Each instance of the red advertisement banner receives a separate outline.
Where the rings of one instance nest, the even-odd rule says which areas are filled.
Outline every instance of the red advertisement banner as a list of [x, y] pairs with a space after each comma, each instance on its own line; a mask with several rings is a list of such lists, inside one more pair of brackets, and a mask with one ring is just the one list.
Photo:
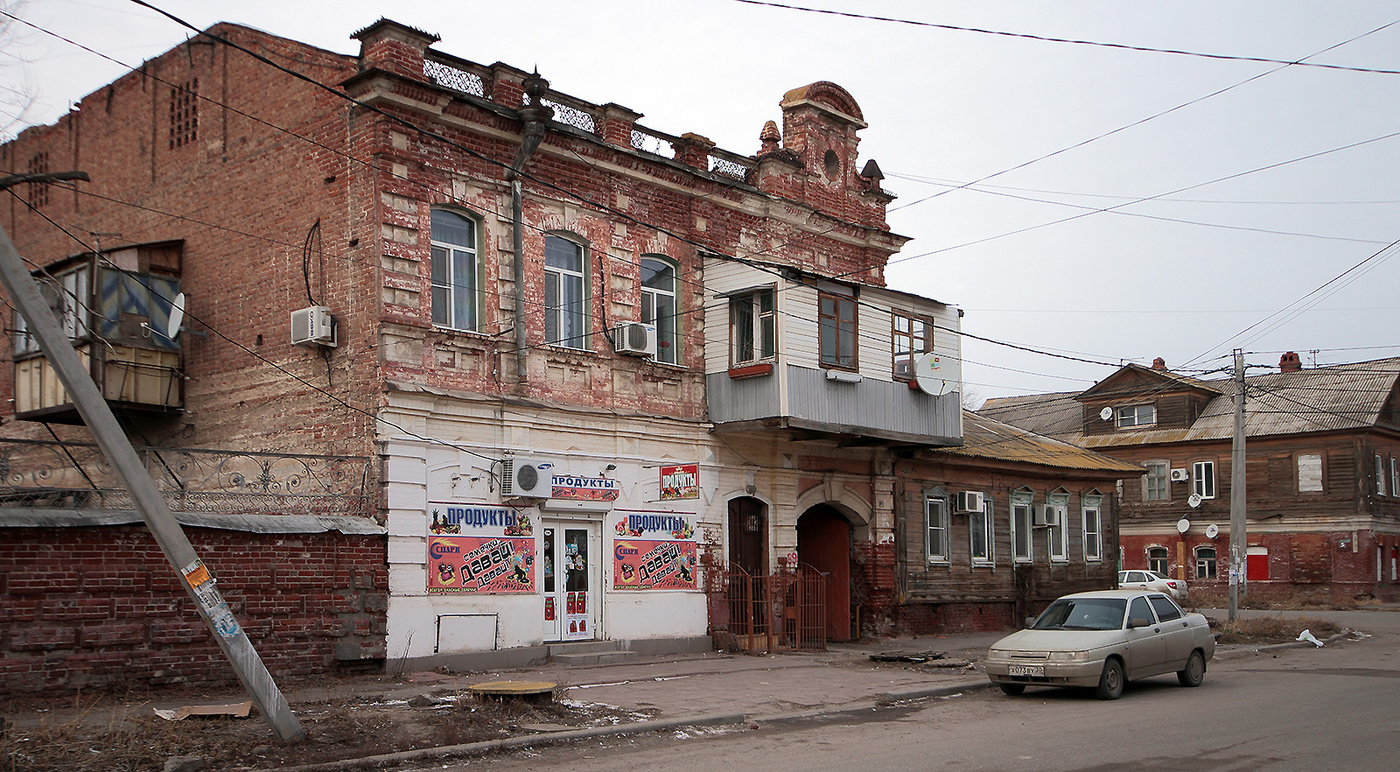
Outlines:
[[692, 541], [680, 541], [622, 540], [614, 541], [613, 589], [620, 590], [697, 590], [696, 569], [698, 552], [696, 543]]
[[534, 561], [535, 540], [531, 538], [484, 536], [429, 536], [428, 541], [429, 558], [427, 591], [432, 594], [473, 593], [498, 594], [531, 594], [536, 592]]
[[694, 464], [660, 466], [660, 499], [665, 500], [695, 499], [699, 498], [699, 464]]

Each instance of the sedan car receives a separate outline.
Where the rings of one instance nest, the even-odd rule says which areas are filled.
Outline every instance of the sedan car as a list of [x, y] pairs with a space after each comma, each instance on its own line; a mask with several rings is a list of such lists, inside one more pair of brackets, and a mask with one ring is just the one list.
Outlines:
[[1118, 699], [1128, 681], [1174, 672], [1182, 686], [1193, 687], [1201, 685], [1208, 661], [1214, 656], [1215, 640], [1204, 615], [1184, 612], [1171, 597], [1159, 592], [1136, 590], [1112, 590], [1072, 594], [1057, 599], [1028, 628], [1001, 639], [990, 648], [984, 664], [989, 678], [1008, 695], [1020, 695], [1027, 686], [1092, 687], [1099, 699]]
[[1118, 573], [1118, 585], [1120, 589], [1138, 589], [1153, 590], [1171, 595], [1175, 600], [1186, 600], [1188, 593], [1187, 584], [1182, 580], [1170, 579], [1151, 571], [1139, 570], [1125, 570]]

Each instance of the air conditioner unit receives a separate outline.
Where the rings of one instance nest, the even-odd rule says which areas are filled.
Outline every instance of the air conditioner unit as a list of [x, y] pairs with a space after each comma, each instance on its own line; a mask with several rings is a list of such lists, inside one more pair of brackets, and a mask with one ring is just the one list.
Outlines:
[[1059, 526], [1058, 510], [1052, 506], [1047, 505], [1033, 509], [1033, 526], [1044, 527]]
[[1182, 468], [1184, 469], [1170, 469], [1170, 480], [1174, 482], [1184, 482], [1189, 481], [1189, 470]]
[[318, 345], [330, 347], [337, 347], [337, 323], [329, 308], [320, 305], [291, 311], [291, 343], [299, 345]]
[[658, 345], [657, 327], [652, 324], [636, 322], [628, 322], [616, 328], [613, 332], [613, 341], [615, 352], [635, 356], [656, 357]]
[[521, 497], [548, 498], [552, 491], [553, 471], [554, 463], [546, 460], [526, 458], [508, 458], [503, 461], [502, 490], [502, 497]]
[[955, 512], [964, 513], [982, 513], [984, 510], [984, 496], [982, 492], [978, 491], [963, 491], [956, 494], [954, 505]]

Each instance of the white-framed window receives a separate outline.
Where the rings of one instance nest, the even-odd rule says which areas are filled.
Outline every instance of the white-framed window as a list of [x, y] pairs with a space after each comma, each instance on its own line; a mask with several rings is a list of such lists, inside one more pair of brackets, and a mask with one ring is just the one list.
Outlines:
[[1085, 562], [1102, 562], [1102, 525], [1101, 508], [1102, 496], [1096, 495], [1084, 495], [1082, 499], [1082, 509], [1083, 547]]
[[915, 374], [914, 363], [918, 357], [932, 350], [932, 323], [929, 319], [898, 312], [894, 312], [892, 334], [893, 376], [900, 380], [912, 380]]
[[1143, 463], [1149, 472], [1143, 478], [1143, 501], [1170, 501], [1170, 462], [1165, 460], [1150, 460]]
[[736, 295], [730, 298], [731, 340], [731, 364], [736, 367], [770, 361], [776, 356], [777, 346], [776, 315], [776, 293], [772, 287]]
[[643, 322], [655, 325], [657, 330], [657, 361], [675, 364], [680, 362], [680, 319], [678, 305], [678, 267], [674, 261], [658, 256], [643, 256], [640, 262], [641, 272], [641, 317]]
[[979, 513], [975, 512], [969, 514], [970, 549], [971, 561], [973, 565], [991, 565], [994, 561], [994, 539], [992, 505], [990, 498], [984, 497], [983, 511]]
[[1053, 493], [1047, 495], [1047, 503], [1045, 507], [1045, 512], [1047, 525], [1047, 547], [1051, 561], [1062, 562], [1068, 560], [1068, 526], [1067, 515], [1068, 493]]
[[1217, 579], [1217, 553], [1214, 547], [1201, 546], [1195, 549], [1195, 567], [1197, 579]]
[[561, 347], [586, 350], [588, 346], [587, 312], [588, 304], [588, 283], [586, 279], [586, 253], [582, 245], [566, 238], [551, 235], [545, 237], [545, 333], [547, 343]]
[[1392, 456], [1390, 460], [1390, 468], [1391, 490], [1394, 495], [1400, 495], [1400, 458]]
[[1158, 546], [1148, 547], [1147, 554], [1149, 570], [1161, 576], [1165, 577], [1169, 576], [1170, 563], [1169, 552], [1166, 547]]
[[947, 499], [942, 497], [926, 496], [925, 501], [926, 535], [925, 550], [927, 563], [945, 563], [949, 561], [949, 511]]
[[478, 259], [478, 227], [476, 221], [455, 212], [435, 208], [431, 213], [431, 312], [434, 325], [460, 330], [474, 331], [478, 329], [480, 270]]
[[[40, 279], [41, 296], [46, 300], [58, 321], [63, 332], [71, 340], [77, 340], [87, 337], [90, 331], [90, 319], [93, 303], [90, 265], [85, 263], [78, 267]], [[16, 308], [14, 316], [14, 346], [16, 355], [39, 351], [38, 342], [29, 331], [27, 322]]]
[[1214, 499], [1216, 494], [1215, 477], [1215, 461], [1195, 461], [1193, 465], [1193, 491], [1203, 499]]
[[1013, 557], [1016, 562], [1031, 562], [1033, 558], [1033, 519], [1032, 514], [1033, 494], [1027, 491], [1016, 491], [1011, 494], [1010, 516], [1011, 539], [1013, 550]]
[[1383, 496], [1387, 496], [1387, 487], [1385, 459], [1380, 453], [1374, 454], [1374, 472], [1376, 495]]
[[1154, 425], [1156, 421], [1155, 405], [1150, 404], [1120, 407], [1116, 409], [1116, 428], [1131, 428]]
[[853, 296], [823, 292], [819, 292], [819, 358], [821, 366], [855, 370], [858, 366], [857, 326], [857, 303]]
[[1302, 492], [1320, 492], [1324, 491], [1323, 482], [1322, 454], [1299, 454], [1297, 458], [1297, 491]]

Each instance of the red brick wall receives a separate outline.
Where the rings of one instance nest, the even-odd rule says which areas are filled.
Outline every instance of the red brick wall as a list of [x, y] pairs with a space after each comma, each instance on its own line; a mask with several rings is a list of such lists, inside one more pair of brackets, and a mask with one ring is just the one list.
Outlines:
[[[99, 690], [175, 684], [223, 684], [235, 682], [232, 672], [153, 539], [140, 525], [96, 528], [5, 529], [0, 556], [0, 694], [42, 691]], [[378, 666], [384, 657], [387, 586], [382, 537], [317, 534], [255, 534], [204, 529], [186, 529], [196, 550], [215, 576], [222, 593], [274, 677], [328, 674], [363, 663]]]

